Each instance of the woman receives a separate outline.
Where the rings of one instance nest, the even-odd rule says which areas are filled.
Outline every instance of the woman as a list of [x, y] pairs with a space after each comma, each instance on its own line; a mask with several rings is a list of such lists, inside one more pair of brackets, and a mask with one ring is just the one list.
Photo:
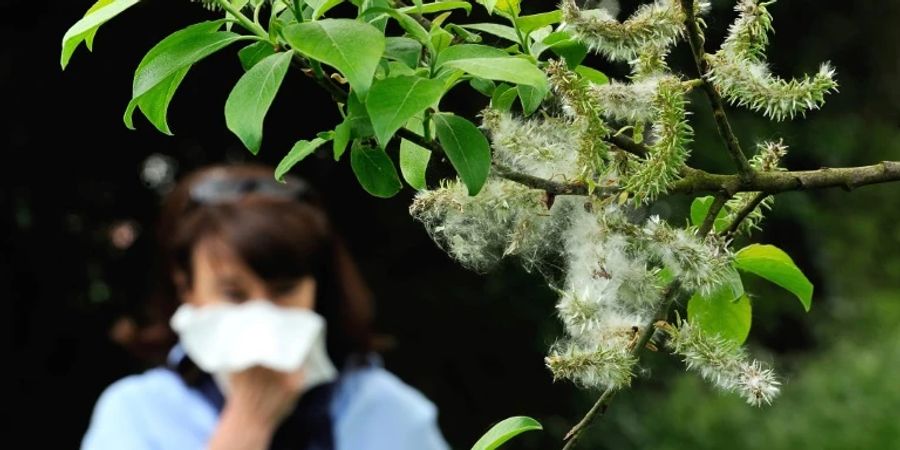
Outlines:
[[371, 298], [347, 251], [333, 231], [317, 199], [303, 180], [288, 177], [286, 184], [274, 181], [271, 168], [259, 166], [218, 166], [197, 171], [180, 182], [166, 198], [158, 231], [165, 270], [162, 308], [180, 338], [169, 354], [167, 365], [121, 379], [107, 388], [98, 400], [82, 444], [83, 450], [199, 449], [434, 450], [448, 448], [437, 426], [435, 406], [421, 394], [382, 368], [370, 345]]

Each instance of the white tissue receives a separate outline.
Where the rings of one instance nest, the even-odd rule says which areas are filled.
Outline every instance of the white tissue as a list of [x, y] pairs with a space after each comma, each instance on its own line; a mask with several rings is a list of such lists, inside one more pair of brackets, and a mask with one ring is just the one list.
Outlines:
[[258, 365], [282, 372], [293, 372], [304, 367], [303, 391], [316, 385], [336, 379], [337, 371], [327, 354], [325, 347], [325, 319], [310, 309], [281, 307], [265, 299], [255, 299], [238, 304], [222, 303], [201, 307], [182, 304], [171, 318], [170, 325], [178, 335], [186, 353], [202, 370], [213, 374], [221, 389], [228, 394], [227, 375]]

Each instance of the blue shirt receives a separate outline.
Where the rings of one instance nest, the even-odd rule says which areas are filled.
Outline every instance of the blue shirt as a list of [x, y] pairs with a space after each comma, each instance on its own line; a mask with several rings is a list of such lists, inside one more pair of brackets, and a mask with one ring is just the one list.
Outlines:
[[[205, 448], [217, 426], [219, 411], [200, 391], [187, 385], [178, 373], [168, 368], [160, 367], [118, 380], [105, 389], [96, 403], [88, 429], [81, 443], [81, 450], [199, 450]], [[372, 365], [344, 371], [339, 378], [329, 405], [332, 422], [335, 450], [445, 450], [449, 448], [436, 423], [436, 408], [427, 398], [376, 363]], [[180, 359], [184, 354], [177, 345], [170, 354], [170, 361]]]

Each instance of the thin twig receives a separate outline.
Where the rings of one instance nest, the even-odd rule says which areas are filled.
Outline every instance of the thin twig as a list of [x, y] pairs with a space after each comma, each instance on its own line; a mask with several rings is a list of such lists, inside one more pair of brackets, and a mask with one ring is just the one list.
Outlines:
[[[617, 391], [611, 387], [605, 390], [585, 416], [564, 436], [565, 444], [562, 450], [570, 450], [574, 448], [577, 441], [585, 430], [595, 419], [604, 415]], [[680, 284], [677, 279], [667, 286], [662, 306], [652, 321], [645, 327], [637, 344], [632, 349], [632, 355], [638, 357], [651, 339], [655, 329], [654, 324], [660, 320], [666, 320], [672, 305], [680, 293]], [[713, 227], [715, 218], [732, 195], [726, 191], [721, 191], [716, 197], [708, 212], [703, 224], [698, 232], [699, 236], [705, 236]]]
[[[671, 307], [681, 292], [680, 284], [676, 279], [666, 287], [663, 301], [655, 316], [641, 331], [641, 335], [637, 343], [631, 350], [632, 355], [639, 356], [646, 347], [655, 331], [654, 325], [657, 321], [666, 319]], [[602, 416], [606, 411], [612, 399], [617, 391], [612, 388], [607, 388], [601, 395], [589, 411], [566, 435], [564, 439], [566, 442], [562, 450], [569, 450], [573, 449], [576, 443], [588, 426], [597, 418]]]
[[725, 230], [722, 231], [721, 235], [727, 238], [731, 238], [736, 232], [743, 220], [753, 212], [769, 195], [769, 194], [760, 191], [755, 197], [738, 212], [734, 219]]
[[711, 205], [703, 222], [698, 231], [698, 236], [704, 236], [712, 230], [715, 223], [715, 220], [719, 213], [725, 205], [728, 200], [733, 196], [724, 190], [715, 196], [713, 204]]
[[316, 83], [326, 90], [331, 96], [333, 100], [339, 103], [347, 102], [348, 93], [338, 85], [328, 76], [318, 76], [313, 70], [308, 60], [297, 53], [293, 52], [291, 64], [293, 67], [298, 68], [301, 72], [314, 79]]
[[749, 181], [753, 175], [753, 171], [727, 118], [724, 108], [724, 104], [718, 92], [707, 77], [708, 69], [701, 30], [694, 13], [694, 0], [681, 0], [682, 9], [685, 15], [685, 23], [688, 39], [698, 75], [704, 80], [703, 87], [711, 104], [715, 120], [720, 134], [725, 142], [727, 150], [735, 163], [742, 181]]
[[[493, 163], [494, 173], [501, 177], [536, 189], [540, 189], [554, 195], [586, 195], [587, 191], [587, 187], [584, 183], [574, 182], [568, 183], [558, 182], [529, 175], [521, 172], [517, 172], [507, 167], [497, 163]], [[597, 187], [594, 192], [604, 195], [608, 195], [616, 191], [605, 188]]]
[[608, 142], [625, 151], [640, 157], [645, 157], [649, 151], [645, 145], [638, 143], [626, 136], [620, 134], [618, 135], [612, 135], [605, 139]]
[[400, 128], [396, 133], [396, 137], [405, 139], [424, 148], [428, 149], [436, 153], [443, 153], [443, 149], [437, 141], [429, 140], [413, 131], [406, 128]]
[[609, 386], [601, 395], [592, 407], [579, 423], [574, 426], [564, 437], [565, 443], [563, 450], [568, 450], [574, 447], [584, 429], [586, 429], [595, 418], [604, 415], [608, 407], [611, 400], [617, 391], [613, 388]]

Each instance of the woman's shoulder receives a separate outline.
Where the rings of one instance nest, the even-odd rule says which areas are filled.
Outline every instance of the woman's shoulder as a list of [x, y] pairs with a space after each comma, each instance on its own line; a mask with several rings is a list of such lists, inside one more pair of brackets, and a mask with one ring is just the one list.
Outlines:
[[[335, 398], [333, 411], [336, 419], [336, 433], [339, 440], [361, 440], [356, 446], [346, 441], [338, 448], [447, 449], [437, 423], [437, 408], [425, 395], [379, 364], [372, 364], [350, 370], [343, 374]], [[383, 441], [386, 446], [377, 445]]]
[[343, 375], [337, 395], [339, 402], [343, 402], [345, 407], [392, 409], [403, 411], [410, 415], [425, 416], [436, 416], [436, 409], [433, 403], [418, 390], [401, 379], [378, 363], [352, 369]]
[[[164, 367], [156, 367], [139, 374], [128, 375], [112, 383], [103, 390], [95, 403], [88, 428], [82, 440], [82, 449], [105, 449], [120, 448], [145, 449], [153, 442], [168, 444], [174, 442], [188, 441], [192, 438], [188, 431], [208, 428], [215, 420], [215, 411], [205, 404], [201, 398], [184, 384], [178, 374]], [[176, 430], [191, 428], [182, 433]]]
[[155, 367], [138, 374], [134, 374], [123, 377], [112, 383], [103, 390], [97, 402], [97, 408], [104, 404], [125, 402], [132, 406], [144, 404], [148, 402], [158, 402], [171, 399], [175, 396], [188, 394], [188, 389], [176, 372], [164, 367]]

